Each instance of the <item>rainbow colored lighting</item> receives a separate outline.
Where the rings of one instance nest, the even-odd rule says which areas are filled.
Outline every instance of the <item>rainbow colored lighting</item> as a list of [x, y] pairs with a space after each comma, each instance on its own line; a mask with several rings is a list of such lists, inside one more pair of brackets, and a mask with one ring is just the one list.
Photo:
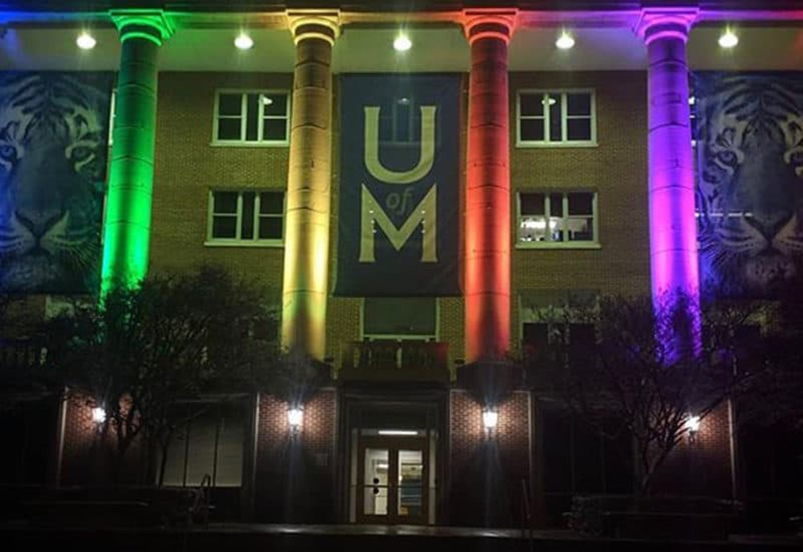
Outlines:
[[689, 339], [699, 340], [699, 276], [695, 210], [695, 182], [690, 123], [688, 68], [686, 58], [686, 43], [690, 27], [696, 16], [696, 12], [672, 11], [665, 14], [650, 12], [643, 17], [640, 32], [647, 44], [649, 64], [648, 77], [648, 116], [649, 132], [648, 145], [649, 203], [652, 293], [656, 308], [669, 315], [673, 315], [680, 297], [690, 309], [692, 333], [688, 336], [660, 336], [672, 351], [691, 345], [697, 350], [698, 343], [687, 343]]

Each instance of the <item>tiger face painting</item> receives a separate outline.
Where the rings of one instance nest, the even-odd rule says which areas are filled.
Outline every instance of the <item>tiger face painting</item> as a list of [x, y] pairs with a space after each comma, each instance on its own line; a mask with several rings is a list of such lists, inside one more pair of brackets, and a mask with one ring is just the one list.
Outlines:
[[107, 150], [111, 75], [15, 72], [0, 75], [0, 290], [7, 292], [38, 293], [86, 293], [96, 290], [99, 278], [100, 233]]
[[803, 257], [803, 79], [787, 74], [728, 74], [703, 73], [697, 75], [694, 82], [697, 120], [697, 193], [698, 229], [702, 280], [707, 289], [715, 289], [718, 295], [733, 297], [772, 298], [798, 275]]

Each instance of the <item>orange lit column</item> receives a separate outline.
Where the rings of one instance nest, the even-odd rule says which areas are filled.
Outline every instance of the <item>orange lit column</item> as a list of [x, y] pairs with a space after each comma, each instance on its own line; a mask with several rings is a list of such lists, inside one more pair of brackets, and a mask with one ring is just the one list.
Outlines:
[[469, 103], [465, 237], [466, 241], [464, 282], [466, 362], [496, 358], [508, 351], [510, 346], [510, 218], [509, 145], [508, 43], [514, 28], [516, 12], [474, 12], [466, 11], [464, 28], [471, 47], [471, 66], [469, 90]]
[[283, 284], [282, 344], [286, 349], [308, 354], [317, 359], [323, 359], [325, 352], [326, 312], [327, 308], [331, 190], [331, 113], [332, 91], [331, 64], [332, 47], [339, 31], [337, 14], [298, 14], [288, 13], [296, 48], [291, 121]]

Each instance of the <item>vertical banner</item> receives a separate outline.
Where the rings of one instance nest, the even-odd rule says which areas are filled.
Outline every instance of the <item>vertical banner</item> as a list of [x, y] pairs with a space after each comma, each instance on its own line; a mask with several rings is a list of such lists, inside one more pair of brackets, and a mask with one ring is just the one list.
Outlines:
[[799, 73], [762, 73], [696, 73], [693, 78], [694, 98], [692, 109], [697, 157], [697, 201], [701, 280], [704, 289], [721, 297], [748, 298], [776, 298], [791, 285], [799, 285], [803, 264], [803, 132], [803, 79]]
[[459, 294], [458, 266], [459, 156], [459, 75], [346, 75], [341, 78], [340, 97], [341, 147], [338, 256], [335, 294], [342, 296], [443, 296]]
[[21, 293], [92, 293], [98, 290], [100, 271], [100, 235], [107, 155], [113, 73], [3, 72], [0, 76], [0, 172], [2, 176], [2, 194], [0, 198], [0, 292]]

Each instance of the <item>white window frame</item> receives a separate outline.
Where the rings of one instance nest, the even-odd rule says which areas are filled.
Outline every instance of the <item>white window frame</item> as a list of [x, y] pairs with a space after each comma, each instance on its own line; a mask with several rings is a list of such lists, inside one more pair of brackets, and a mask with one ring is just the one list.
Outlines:
[[[210, 145], [215, 146], [260, 147], [287, 147], [289, 143], [291, 106], [291, 94], [289, 90], [283, 89], [224, 89], [215, 90], [212, 138]], [[220, 94], [241, 94], [241, 115], [240, 140], [224, 140], [218, 139], [219, 113]], [[284, 94], [286, 98], [285, 116], [271, 115], [265, 116], [264, 111], [264, 105], [263, 101], [258, 101], [258, 112], [257, 141], [245, 140], [247, 124], [247, 98], [248, 94], [272, 95], [277, 94]], [[263, 140], [264, 119], [285, 119], [286, 127], [284, 140]], [[227, 118], [236, 118], [232, 116], [223, 116]]]
[[[590, 189], [556, 189], [520, 190], [516, 192], [516, 214], [514, 239], [516, 248], [525, 249], [597, 249], [602, 248], [599, 233], [599, 222], [598, 191]], [[523, 242], [519, 240], [519, 232], [522, 218], [521, 205], [521, 194], [539, 194], [544, 195], [544, 218], [549, 221], [551, 215], [550, 211], [551, 207], [549, 198], [553, 194], [562, 194], [563, 224], [562, 232], [565, 239], [561, 241]], [[568, 195], [574, 193], [585, 193], [592, 194], [592, 212], [594, 241], [569, 241], [566, 222], [570, 217], [568, 209]]]
[[363, 341], [385, 340], [406, 341], [417, 341], [438, 342], [440, 339], [440, 303], [439, 298], [434, 297], [435, 307], [435, 334], [369, 334], [365, 333], [365, 304], [366, 298], [362, 298], [360, 302], [360, 322], [359, 326], [360, 339]]
[[[287, 195], [285, 190], [257, 189], [235, 189], [218, 188], [209, 190], [208, 199], [207, 234], [204, 245], [212, 247], [283, 247], [286, 230], [286, 207]], [[236, 220], [236, 238], [214, 238], [212, 234], [214, 217], [214, 193], [237, 193], [237, 201]], [[282, 239], [259, 239], [259, 218], [267, 216], [276, 217], [280, 215], [260, 215], [261, 193], [281, 193], [283, 197], [283, 206], [281, 215], [282, 221]], [[254, 239], [241, 239], [243, 204], [243, 193], [255, 192], [254, 215]]]
[[[559, 88], [551, 89], [523, 89], [518, 91], [516, 97], [516, 147], [523, 148], [534, 147], [538, 148], [583, 147], [597, 147], [596, 91], [591, 88], [579, 88], [575, 89]], [[590, 94], [590, 119], [591, 131], [590, 140], [572, 140], [564, 139], [560, 141], [548, 141], [550, 125], [550, 110], [545, 106], [543, 117], [529, 116], [521, 116], [521, 95], [539, 94], [543, 95], [549, 93], [561, 93], [561, 135], [566, 138], [568, 131], [566, 122], [570, 119], [586, 119], [586, 116], [570, 116], [567, 112], [567, 94]], [[521, 119], [542, 119], [544, 126], [544, 140], [524, 140], [521, 136]]]

